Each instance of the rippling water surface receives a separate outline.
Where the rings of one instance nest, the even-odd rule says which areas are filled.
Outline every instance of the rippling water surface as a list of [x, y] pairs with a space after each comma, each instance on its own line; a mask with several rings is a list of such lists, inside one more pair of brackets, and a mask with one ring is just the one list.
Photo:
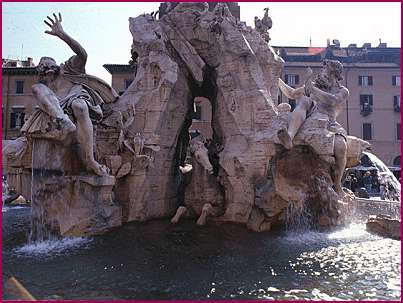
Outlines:
[[3, 215], [3, 278], [13, 275], [38, 299], [250, 299], [267, 299], [290, 300], [298, 299], [343, 300], [400, 300], [401, 290], [400, 270], [401, 258], [400, 241], [385, 239], [368, 234], [363, 224], [354, 224], [346, 228], [326, 233], [313, 232], [297, 233], [287, 232], [265, 233], [254, 233], [236, 225], [208, 226], [200, 228], [188, 220], [174, 227], [167, 221], [157, 221], [139, 224], [128, 224], [105, 235], [88, 238], [69, 238], [28, 245], [27, 240], [29, 229], [29, 208], [14, 209], [10, 208]]

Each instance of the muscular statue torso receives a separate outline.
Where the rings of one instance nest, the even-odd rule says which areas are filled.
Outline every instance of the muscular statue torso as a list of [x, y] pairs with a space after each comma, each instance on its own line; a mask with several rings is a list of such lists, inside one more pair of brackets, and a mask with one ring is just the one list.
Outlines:
[[[335, 102], [330, 103], [322, 102], [315, 100], [315, 96], [313, 94], [312, 99], [316, 104], [319, 112], [326, 114], [329, 118], [330, 122], [336, 122], [336, 119], [339, 115], [342, 112], [344, 103], [346, 100], [346, 98], [342, 98], [339, 100]], [[347, 91], [347, 89], [343, 86], [339, 88], [334, 87], [330, 89], [329, 93], [336, 95], [342, 93], [343, 91]]]
[[70, 93], [72, 89], [76, 84], [73, 83], [69, 80], [64, 78], [62, 70], [61, 73], [56, 80], [49, 85], [49, 87], [55, 94], [59, 99], [60, 100], [66, 98]]

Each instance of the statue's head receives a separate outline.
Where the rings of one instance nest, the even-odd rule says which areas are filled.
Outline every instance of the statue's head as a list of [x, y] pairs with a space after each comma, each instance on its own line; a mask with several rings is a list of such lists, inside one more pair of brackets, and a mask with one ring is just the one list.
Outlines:
[[324, 69], [326, 70], [329, 76], [333, 76], [336, 80], [336, 81], [340, 81], [343, 80], [343, 66], [340, 61], [327, 59], [323, 61], [323, 62]]
[[323, 61], [323, 67], [321, 71], [317, 76], [315, 80], [315, 86], [323, 90], [329, 90], [334, 83], [339, 83], [339, 81], [343, 80], [343, 67], [341, 63], [339, 62], [340, 61], [327, 59]]
[[42, 57], [39, 62], [37, 68], [39, 75], [40, 81], [47, 82], [51, 82], [55, 79], [56, 79], [60, 72], [60, 67], [53, 58], [49, 57]]

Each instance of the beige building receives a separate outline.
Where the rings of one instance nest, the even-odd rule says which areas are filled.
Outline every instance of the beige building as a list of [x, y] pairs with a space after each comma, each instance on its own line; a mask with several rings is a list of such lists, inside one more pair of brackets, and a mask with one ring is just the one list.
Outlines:
[[19, 131], [27, 117], [32, 113], [36, 105], [31, 90], [31, 86], [38, 81], [37, 78], [37, 72], [31, 58], [29, 58], [25, 61], [5, 59], [2, 60], [2, 139], [14, 139], [19, 136], [20, 132]]
[[[292, 86], [299, 86], [303, 84], [306, 67], [310, 66], [314, 71], [318, 71], [321, 67], [323, 59], [332, 59], [342, 61], [344, 68], [344, 85], [350, 90], [350, 95], [338, 120], [350, 135], [359, 137], [371, 142], [373, 152], [389, 166], [400, 166], [400, 131], [401, 127], [400, 110], [400, 48], [388, 48], [384, 42], [373, 48], [369, 42], [358, 48], [354, 43], [345, 48], [339, 47], [339, 42], [335, 39], [336, 43], [323, 48], [305, 47], [275, 47], [286, 62], [283, 73], [283, 79]], [[278, 102], [288, 102], [294, 107], [296, 101], [287, 99], [280, 94]]]
[[[373, 146], [373, 152], [379, 156], [388, 166], [400, 166], [400, 131], [401, 127], [400, 110], [400, 48], [388, 48], [385, 43], [373, 48], [368, 43], [360, 47], [353, 45], [343, 48], [335, 44], [325, 47], [274, 47], [286, 62], [282, 76], [285, 81], [292, 86], [298, 86], [303, 84], [306, 67], [310, 66], [315, 72], [321, 68], [321, 61], [326, 58], [340, 60], [344, 66], [344, 84], [350, 91], [350, 95], [344, 109], [338, 120], [342, 124], [349, 134], [368, 140]], [[9, 60], [3, 60], [2, 75], [2, 129], [3, 139], [13, 139], [19, 136], [19, 130], [26, 119], [32, 112], [36, 105], [31, 92], [31, 86], [37, 82], [37, 72], [32, 61], [29, 57], [27, 61]], [[201, 132], [207, 139], [212, 137], [211, 120], [212, 113], [210, 102], [203, 98], [195, 98], [195, 104], [191, 132]], [[104, 67], [112, 74], [112, 85], [119, 94], [124, 92], [134, 79], [135, 67], [128, 64], [105, 64]], [[280, 94], [277, 103], [286, 102], [295, 107], [295, 100], [288, 100]]]

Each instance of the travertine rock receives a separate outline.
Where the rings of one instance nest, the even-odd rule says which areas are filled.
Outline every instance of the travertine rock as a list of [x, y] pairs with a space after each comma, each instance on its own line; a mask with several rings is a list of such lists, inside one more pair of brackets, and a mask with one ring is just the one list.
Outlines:
[[[342, 222], [343, 200], [333, 189], [335, 165], [335, 133], [331, 128], [329, 114], [313, 111], [301, 126], [293, 142], [294, 148], [287, 150], [282, 146], [277, 132], [287, 128], [291, 114], [289, 105], [277, 104], [279, 82], [284, 62], [267, 43], [268, 37], [233, 17], [223, 2], [210, 12], [207, 3], [180, 3], [170, 6], [159, 20], [148, 14], [129, 19], [131, 33], [133, 37], [132, 53], [137, 61], [136, 77], [125, 93], [116, 100], [105, 103], [103, 107], [104, 114], [94, 132], [94, 157], [99, 163], [108, 167], [112, 175], [95, 177], [85, 173], [86, 168], [78, 159], [79, 149], [73, 136], [64, 146], [49, 139], [36, 139], [32, 153], [36, 157], [42, 152], [52, 158], [52, 167], [41, 157], [33, 159], [34, 166], [33, 195], [42, 204], [47, 223], [59, 227], [61, 234], [86, 234], [102, 232], [123, 222], [169, 217], [183, 204], [195, 215], [200, 216], [197, 224], [204, 224], [207, 215], [217, 221], [239, 222], [256, 231], [264, 231], [286, 223], [291, 210], [308, 210], [313, 216], [316, 224], [329, 226]], [[190, 141], [189, 131], [196, 97], [203, 97], [211, 101], [213, 137], [208, 145], [196, 140]], [[356, 161], [367, 143], [349, 136], [347, 154], [350, 164]], [[189, 172], [185, 163], [188, 151], [193, 155], [193, 171]], [[30, 168], [19, 163], [14, 168]], [[58, 203], [50, 204], [57, 197]]]
[[401, 232], [400, 228], [402, 223], [398, 220], [394, 219], [392, 219], [389, 217], [379, 215], [377, 216], [371, 216], [368, 220], [366, 224], [366, 228], [368, 232], [373, 233], [380, 236], [394, 239], [399, 240], [401, 239]]

